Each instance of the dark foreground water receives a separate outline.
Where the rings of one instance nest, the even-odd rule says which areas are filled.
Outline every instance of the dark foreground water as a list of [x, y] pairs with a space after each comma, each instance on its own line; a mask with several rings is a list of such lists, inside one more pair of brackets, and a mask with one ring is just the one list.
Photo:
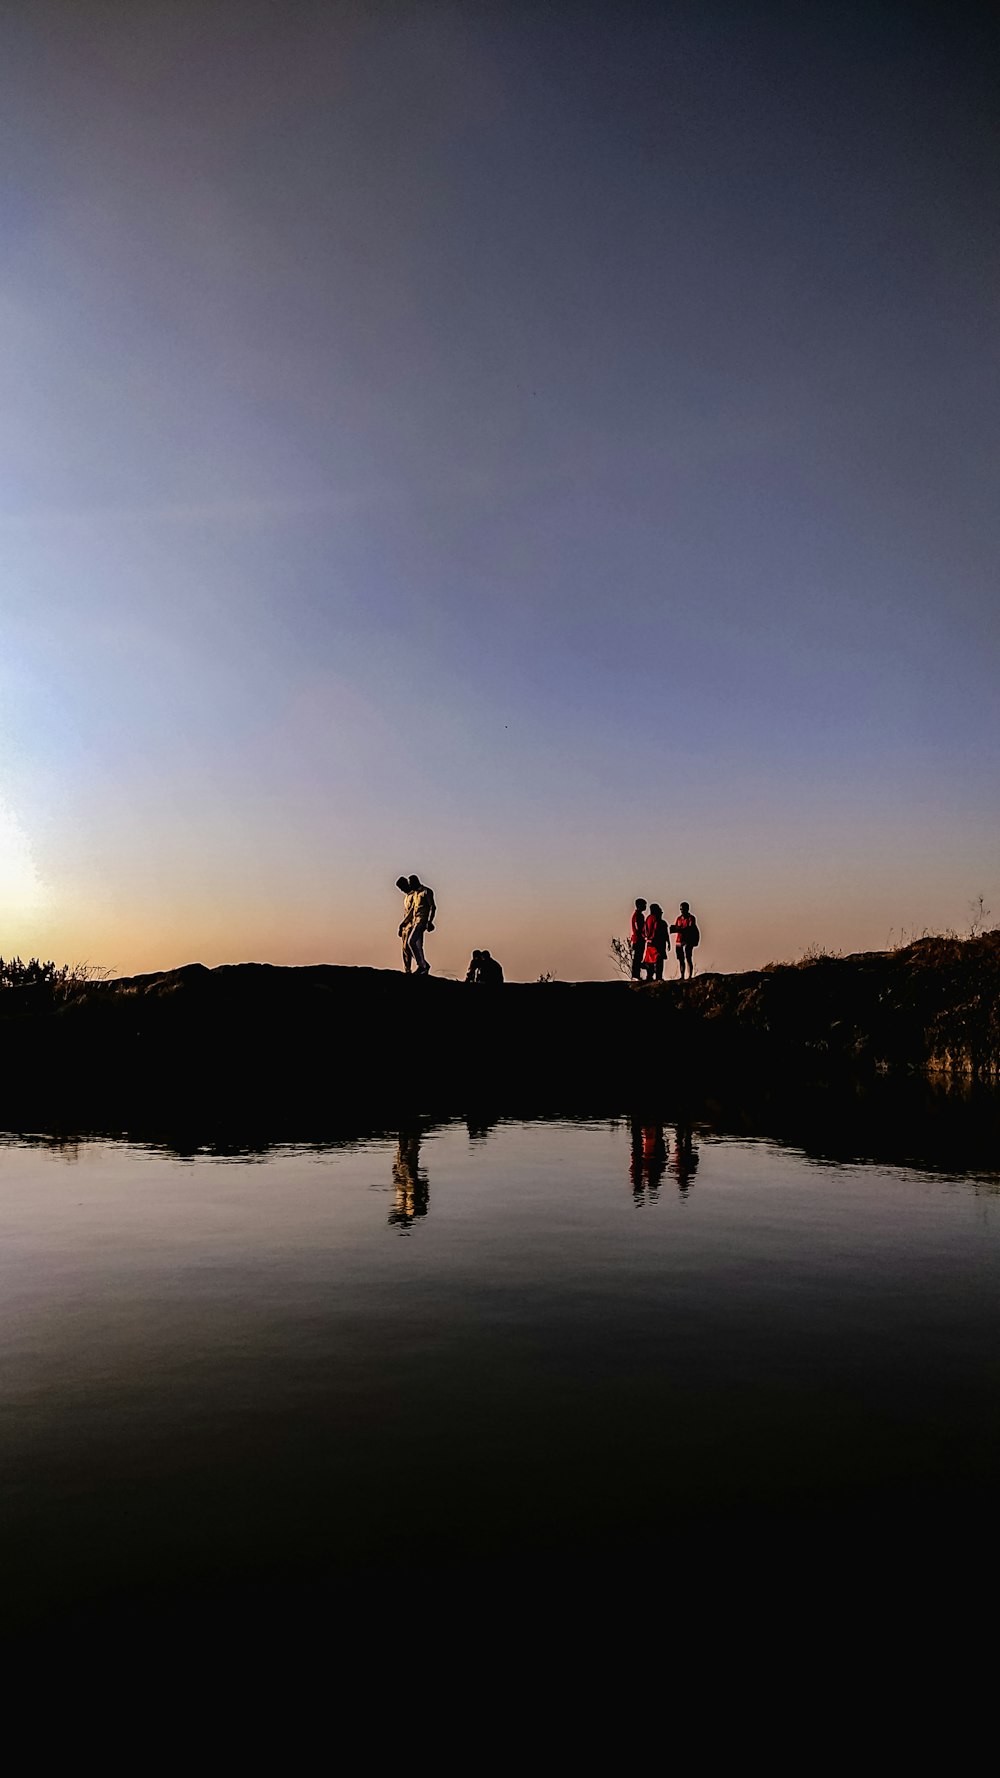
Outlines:
[[947, 1559], [950, 1546], [992, 1557], [1000, 1476], [1000, 1176], [808, 1159], [800, 1149], [717, 1134], [703, 1122], [503, 1121], [409, 1128], [358, 1141], [240, 1153], [178, 1152], [124, 1141], [7, 1135], [0, 1147], [3, 1321], [0, 1438], [4, 1631], [16, 1635], [69, 1625], [227, 1622], [288, 1611], [322, 1618], [345, 1601], [426, 1598], [429, 1585], [467, 1587], [480, 1607], [493, 1588], [515, 1589], [529, 1614], [552, 1593], [654, 1604], [669, 1616], [694, 1575], [719, 1602], [718, 1577], [743, 1553], [769, 1570], [883, 1558]]

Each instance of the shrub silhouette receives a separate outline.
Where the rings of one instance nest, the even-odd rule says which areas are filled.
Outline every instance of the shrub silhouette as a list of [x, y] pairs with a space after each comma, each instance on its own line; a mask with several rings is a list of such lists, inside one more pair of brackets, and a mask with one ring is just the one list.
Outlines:
[[81, 988], [90, 983], [105, 981], [111, 973], [109, 969], [86, 962], [57, 965], [51, 959], [44, 961], [34, 957], [25, 962], [18, 955], [6, 960], [0, 955], [0, 990], [38, 986], [66, 992]]
[[70, 965], [57, 966], [52, 959], [44, 962], [32, 957], [26, 964], [19, 956], [6, 960], [0, 955], [0, 988], [22, 987], [36, 984], [54, 987], [65, 984], [71, 975]]

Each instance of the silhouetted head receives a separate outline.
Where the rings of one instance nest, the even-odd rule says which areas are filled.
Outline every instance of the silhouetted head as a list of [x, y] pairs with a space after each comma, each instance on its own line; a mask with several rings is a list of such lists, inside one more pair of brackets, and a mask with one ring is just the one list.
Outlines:
[[658, 917], [662, 917], [662, 909], [658, 903], [650, 903], [650, 913]]
[[396, 887], [403, 892], [407, 892], [410, 886], [408, 880], [405, 876], [400, 876], [396, 881]]
[[491, 954], [489, 950], [483, 950], [481, 954], [482, 960], [491, 960]]
[[635, 905], [636, 909], [640, 911], [645, 909], [647, 906], [647, 901], [643, 898], [636, 898]]
[[483, 953], [477, 949], [472, 950], [472, 960], [474, 961], [481, 960]]
[[680, 913], [686, 914], [690, 912], [689, 905], [685, 900], [680, 903]]
[[409, 890], [413, 891], [419, 889], [421, 886], [420, 878], [416, 874], [412, 874], [409, 878], [408, 883]]

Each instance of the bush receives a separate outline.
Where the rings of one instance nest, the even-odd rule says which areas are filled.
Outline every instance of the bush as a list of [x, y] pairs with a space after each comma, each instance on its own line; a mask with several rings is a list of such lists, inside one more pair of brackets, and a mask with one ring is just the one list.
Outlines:
[[610, 939], [609, 957], [623, 976], [631, 980], [632, 974], [632, 949], [630, 940], [617, 936]]
[[65, 984], [71, 974], [68, 965], [57, 967], [52, 959], [42, 963], [38, 958], [32, 958], [26, 963], [18, 957], [7, 960], [0, 956], [0, 988], [22, 987], [39, 984], [54, 987]]
[[0, 955], [0, 989], [40, 985], [53, 989], [71, 990], [90, 982], [104, 980], [111, 974], [109, 969], [86, 962], [57, 966], [51, 959], [44, 962], [32, 957], [26, 964], [19, 956], [6, 960]]

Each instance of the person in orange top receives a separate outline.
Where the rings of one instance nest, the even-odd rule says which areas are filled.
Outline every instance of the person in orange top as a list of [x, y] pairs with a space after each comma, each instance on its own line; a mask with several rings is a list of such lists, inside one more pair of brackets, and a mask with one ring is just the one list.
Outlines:
[[686, 972], [689, 977], [693, 976], [693, 949], [700, 941], [700, 934], [695, 916], [691, 913], [689, 905], [686, 901], [681, 903], [677, 918], [670, 928], [676, 935], [675, 944], [676, 955], [680, 969], [680, 976], [683, 980]]
[[640, 980], [645, 948], [645, 914], [648, 902], [643, 898], [636, 898], [631, 919], [630, 939], [631, 953], [631, 974], [633, 980]]

